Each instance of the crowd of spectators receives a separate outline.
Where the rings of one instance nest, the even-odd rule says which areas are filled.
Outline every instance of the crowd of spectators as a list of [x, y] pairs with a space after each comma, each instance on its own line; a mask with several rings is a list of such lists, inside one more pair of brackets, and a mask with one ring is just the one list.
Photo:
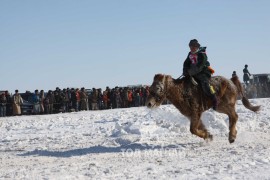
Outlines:
[[61, 89], [57, 87], [55, 90], [50, 90], [47, 92], [36, 90], [32, 93], [28, 91], [24, 93], [19, 93], [18, 89], [13, 96], [7, 91], [1, 93], [0, 104], [0, 117], [25, 114], [22, 108], [27, 106], [23, 105], [26, 101], [28, 104], [28, 111], [29, 109], [29, 102], [31, 110], [29, 114], [50, 114], [62, 112], [62, 113], [69, 112], [74, 112], [92, 110], [102, 110], [109, 109], [122, 108], [137, 107], [144, 106], [146, 99], [149, 94], [149, 87], [145, 86], [146, 87], [117, 87], [110, 89], [108, 86], [103, 92], [102, 89], [91, 88], [93, 89], [77, 88], [69, 88]]
[[[69, 88], [61, 89], [57, 87], [55, 90], [50, 90], [47, 92], [36, 90], [32, 93], [28, 91], [24, 93], [19, 93], [18, 89], [13, 96], [8, 91], [0, 92], [0, 117], [25, 114], [50, 114], [62, 112], [62, 113], [69, 112], [74, 112], [92, 110], [100, 110], [120, 108], [138, 107], [146, 105], [144, 104], [149, 94], [149, 86], [142, 86], [140, 87], [117, 87], [110, 89], [108, 86], [103, 92], [102, 89]], [[243, 80], [244, 80], [243, 87], [248, 98], [270, 98], [270, 82], [268, 77], [262, 81], [255, 81], [249, 78], [251, 75], [248, 70], [246, 64], [245, 66]], [[232, 76], [237, 76], [236, 71], [233, 71]]]

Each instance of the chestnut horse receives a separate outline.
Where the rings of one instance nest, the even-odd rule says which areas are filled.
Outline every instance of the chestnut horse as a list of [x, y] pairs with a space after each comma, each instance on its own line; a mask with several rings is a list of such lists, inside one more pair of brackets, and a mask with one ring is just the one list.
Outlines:
[[[190, 129], [191, 133], [196, 135], [207, 140], [212, 140], [213, 136], [209, 133], [202, 122], [201, 117], [202, 113], [212, 107], [212, 103], [211, 99], [204, 94], [200, 85], [194, 85], [189, 77], [185, 77], [181, 79], [174, 79], [168, 75], [156, 74], [154, 80], [149, 90], [150, 94], [147, 99], [146, 103], [146, 107], [153, 108], [161, 105], [164, 100], [167, 99], [185, 116], [190, 120]], [[235, 110], [235, 106], [238, 96], [241, 96], [243, 105], [248, 109], [256, 113], [260, 108], [260, 106], [254, 106], [250, 104], [249, 100], [245, 97], [242, 86], [237, 76], [232, 78], [230, 80], [225, 78], [221, 76], [213, 76], [210, 81], [210, 83], [214, 88], [216, 92], [216, 96], [218, 100], [218, 106], [216, 110], [218, 112], [227, 114], [229, 118], [229, 142], [232, 143], [235, 141], [237, 133], [236, 126], [238, 116]]]

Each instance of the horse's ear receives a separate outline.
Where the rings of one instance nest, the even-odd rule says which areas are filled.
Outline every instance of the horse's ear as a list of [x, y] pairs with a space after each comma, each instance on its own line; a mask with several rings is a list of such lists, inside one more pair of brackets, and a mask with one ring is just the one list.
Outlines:
[[156, 74], [154, 78], [154, 81], [162, 81], [164, 77], [164, 75], [162, 74]]

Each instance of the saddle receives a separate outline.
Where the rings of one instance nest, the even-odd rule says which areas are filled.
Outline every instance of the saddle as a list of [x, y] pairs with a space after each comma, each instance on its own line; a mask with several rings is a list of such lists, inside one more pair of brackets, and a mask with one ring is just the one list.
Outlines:
[[[221, 81], [220, 77], [216, 76], [212, 76], [214, 77], [211, 77], [209, 82], [210, 86], [210, 89], [212, 94], [216, 94], [216, 93], [220, 92], [220, 89], [223, 85]], [[181, 75], [183, 76], [178, 77], [180, 78], [174, 79], [174, 83], [179, 84], [183, 83], [184, 82], [189, 83], [187, 82], [191, 82], [194, 86], [198, 86], [200, 84], [191, 76], [185, 76]]]

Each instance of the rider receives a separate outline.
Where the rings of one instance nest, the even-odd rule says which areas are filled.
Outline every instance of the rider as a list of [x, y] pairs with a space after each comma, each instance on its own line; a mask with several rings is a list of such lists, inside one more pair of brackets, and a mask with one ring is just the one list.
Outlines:
[[201, 47], [197, 40], [196, 39], [192, 39], [189, 44], [190, 50], [186, 59], [183, 66], [183, 75], [186, 76], [191, 76], [193, 77], [200, 83], [204, 93], [209, 97], [211, 98], [213, 105], [213, 109], [216, 110], [217, 106], [217, 99], [214, 91], [211, 87], [209, 83], [210, 77], [211, 79], [211, 74], [214, 72], [212, 68], [210, 68], [210, 64], [207, 59], [206, 51], [206, 47]]
[[248, 85], [248, 83], [250, 79], [251, 74], [249, 72], [247, 68], [248, 68], [248, 66], [246, 63], [244, 70], [243, 68], [244, 77], [243, 75], [243, 80], [246, 85]]

